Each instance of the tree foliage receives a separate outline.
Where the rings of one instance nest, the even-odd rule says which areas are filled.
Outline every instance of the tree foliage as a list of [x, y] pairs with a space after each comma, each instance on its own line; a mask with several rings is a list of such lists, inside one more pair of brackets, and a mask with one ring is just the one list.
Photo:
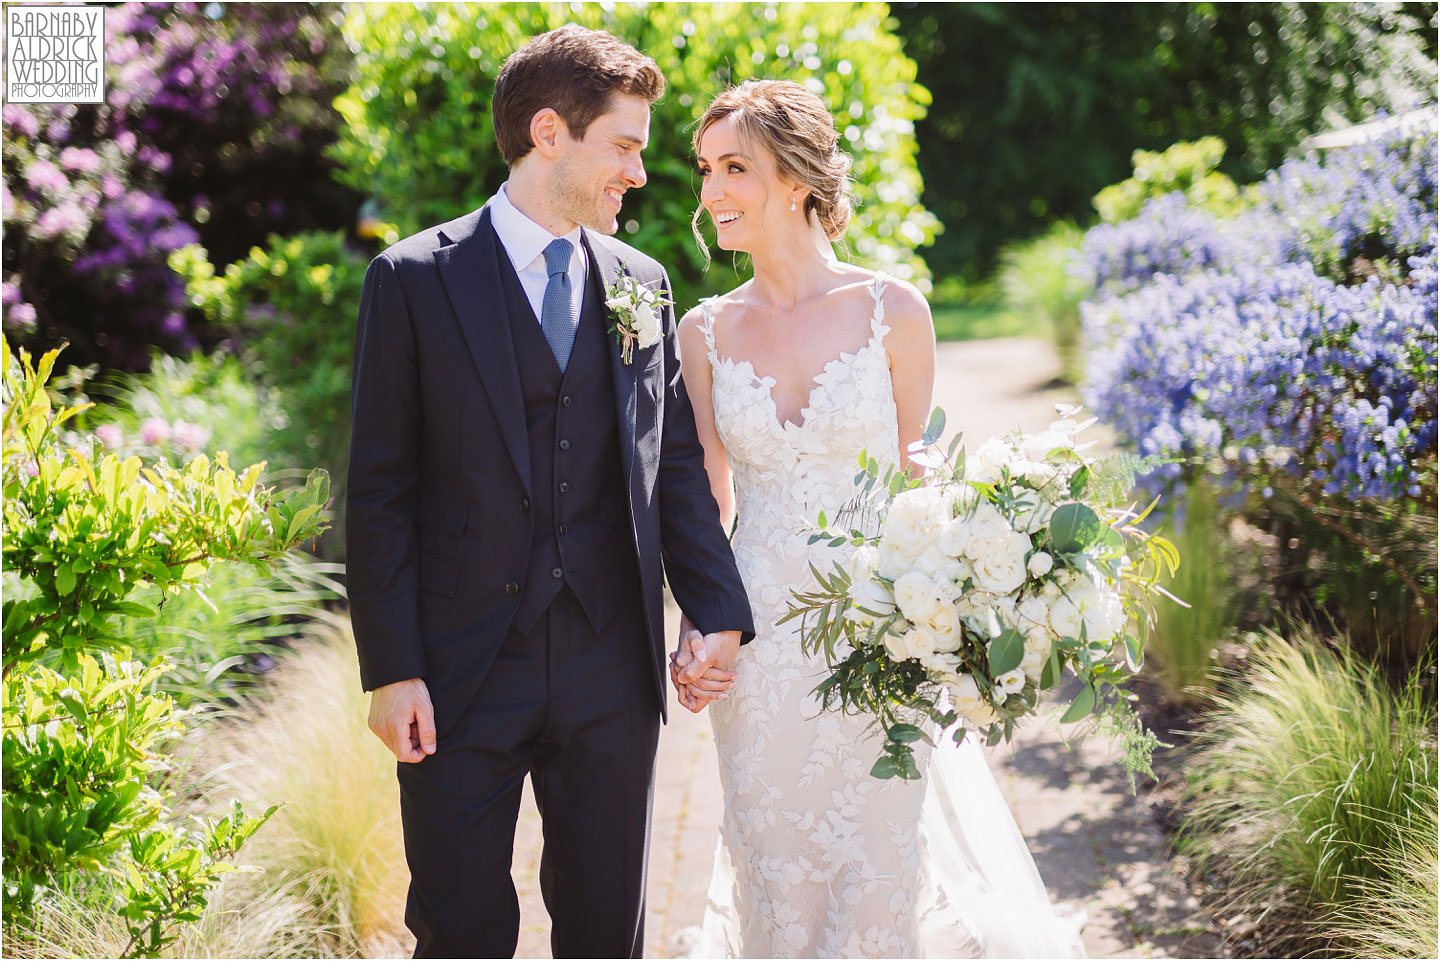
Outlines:
[[1039, 232], [1054, 218], [1092, 219], [1091, 198], [1100, 188], [1126, 178], [1133, 149], [1159, 150], [1176, 141], [1218, 135], [1228, 148], [1222, 172], [1243, 183], [1255, 180], [1311, 132], [1364, 119], [1378, 109], [1396, 110], [1433, 100], [1435, 70], [1434, 3], [1369, 3], [941, 4], [905, 2], [894, 6], [907, 51], [919, 64], [919, 80], [935, 98], [929, 114], [917, 127], [926, 206], [940, 217], [945, 229], [928, 260], [936, 275], [985, 273], [1003, 243]]

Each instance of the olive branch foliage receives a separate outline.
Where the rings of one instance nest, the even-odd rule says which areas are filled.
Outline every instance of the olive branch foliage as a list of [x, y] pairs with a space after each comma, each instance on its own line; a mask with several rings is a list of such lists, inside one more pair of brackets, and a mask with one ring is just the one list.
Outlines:
[[[980, 730], [989, 746], [1012, 739], [1018, 721], [1036, 710], [1042, 692], [1055, 688], [1069, 672], [1082, 683], [1059, 720], [1067, 724], [1093, 719], [1089, 727], [1118, 739], [1133, 787], [1136, 772], [1154, 777], [1150, 760], [1159, 741], [1141, 726], [1124, 683], [1144, 662], [1143, 636], [1154, 620], [1153, 597], [1169, 596], [1158, 583], [1163, 571], [1173, 574], [1181, 560], [1171, 541], [1142, 527], [1159, 500], [1140, 510], [1122, 501], [1138, 477], [1166, 461], [1123, 454], [1091, 461], [1073, 447], [1055, 447], [1045, 457], [1060, 470], [1038, 490], [1057, 507], [1045, 527], [1035, 533], [1035, 548], [1051, 553], [1057, 568], [1097, 569], [1117, 585], [1126, 616], [1126, 627], [1110, 642], [1088, 639], [1082, 622], [1080, 636], [1056, 638], [1038, 684], [1030, 683], [1000, 704], [988, 703], [997, 718]], [[853, 601], [851, 577], [837, 556], [829, 571], [812, 562], [813, 590], [797, 590], [780, 624], [798, 618], [802, 648], [810, 655], [824, 654], [830, 674], [814, 689], [824, 708], [873, 717], [884, 736], [883, 752], [870, 773], [877, 778], [920, 778], [913, 746], [918, 741], [933, 745], [931, 725], [961, 742], [968, 731], [950, 701], [944, 677], [914, 659], [893, 660], [883, 642], [910, 629], [901, 611], [871, 611]], [[962, 437], [957, 435], [942, 454], [937, 445], [946, 425], [944, 411], [936, 407], [920, 440], [911, 446], [911, 461], [930, 472], [923, 478], [881, 463], [867, 452], [860, 453], [853, 497], [840, 509], [833, 524], [822, 510], [808, 542], [837, 549], [879, 544], [881, 527], [896, 496], [925, 483], [946, 487], [964, 485], [1012, 517], [1016, 504], [1008, 467], [994, 484], [968, 479]], [[1017, 628], [1001, 626], [992, 616], [988, 638], [963, 625], [959, 670], [971, 674], [982, 692], [991, 691], [999, 677], [1018, 668], [1024, 656], [1024, 637]], [[976, 590], [973, 578], [966, 578], [961, 596]], [[876, 573], [875, 578], [893, 592], [895, 582]], [[846, 616], [853, 609], [865, 615], [869, 623]], [[1079, 408], [1060, 408], [1061, 417], [1071, 417]], [[1093, 423], [1091, 419], [1075, 427], [1076, 433]]]

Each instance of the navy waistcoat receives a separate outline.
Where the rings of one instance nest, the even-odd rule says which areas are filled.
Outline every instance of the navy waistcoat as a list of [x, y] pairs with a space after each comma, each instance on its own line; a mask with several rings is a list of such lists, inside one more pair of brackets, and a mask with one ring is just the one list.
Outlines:
[[496, 244], [523, 396], [531, 466], [531, 508], [535, 513], [532, 545], [512, 628], [528, 634], [563, 585], [569, 585], [596, 631], [604, 627], [621, 605], [640, 605], [642, 598], [620, 455], [607, 320], [593, 262], [587, 275], [574, 346], [566, 371], [562, 374], [507, 253]]

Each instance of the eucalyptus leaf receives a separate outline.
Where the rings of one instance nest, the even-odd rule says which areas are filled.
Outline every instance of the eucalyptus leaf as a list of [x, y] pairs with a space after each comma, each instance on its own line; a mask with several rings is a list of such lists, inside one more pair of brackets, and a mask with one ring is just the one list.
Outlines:
[[1087, 684], [1081, 691], [1061, 718], [1061, 723], [1072, 723], [1082, 719], [1093, 712], [1097, 704], [1097, 697], [1095, 689]]
[[1056, 551], [1062, 553], [1076, 553], [1084, 550], [1093, 544], [1100, 536], [1104, 526], [1093, 509], [1081, 503], [1067, 503], [1056, 508], [1050, 519], [1049, 526], [1052, 543]]

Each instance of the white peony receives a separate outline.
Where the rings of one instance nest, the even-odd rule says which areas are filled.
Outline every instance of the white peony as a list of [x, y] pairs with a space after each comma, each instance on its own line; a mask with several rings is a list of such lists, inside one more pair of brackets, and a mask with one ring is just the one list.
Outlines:
[[913, 560], [920, 558], [938, 539], [940, 530], [950, 518], [948, 507], [940, 490], [935, 487], [924, 486], [900, 492], [892, 503], [882, 530], [881, 544], [897, 551]]
[[984, 726], [992, 723], [999, 718], [985, 700], [973, 676], [968, 674], [960, 674], [947, 681], [945, 685], [951, 697], [953, 706], [959, 714], [974, 724]]
[[1082, 598], [1081, 613], [1085, 626], [1087, 640], [1104, 641], [1114, 638], [1124, 627], [1127, 619], [1121, 600], [1113, 591], [1102, 589], [1093, 589]]
[[974, 551], [974, 577], [977, 588], [999, 594], [1007, 594], [1021, 587], [1026, 580], [1026, 558], [1033, 546], [1028, 535], [1018, 531], [1010, 531], [1004, 537], [983, 541], [978, 551]]
[[914, 563], [914, 569], [923, 572], [939, 583], [958, 580], [963, 583], [964, 578], [969, 575], [971, 568], [968, 562], [949, 555], [937, 545], [930, 546]]
[[1050, 554], [1042, 551], [1034, 554], [1027, 563], [1027, 569], [1031, 576], [1037, 578], [1043, 577], [1053, 569], [1053, 559]]
[[919, 626], [912, 626], [910, 630], [901, 635], [887, 634], [884, 640], [884, 645], [888, 654], [892, 660], [901, 661], [909, 659], [917, 659], [935, 653], [935, 641], [929, 631]]
[[1032, 596], [1022, 599], [1017, 605], [1015, 613], [1016, 626], [1027, 638], [1036, 637], [1049, 638], [1049, 606], [1043, 597]]
[[937, 596], [935, 584], [931, 577], [921, 571], [910, 571], [894, 581], [894, 594], [897, 605], [906, 618], [914, 623], [921, 624], [926, 622], [940, 610], [941, 604]]
[[1026, 682], [1026, 676], [1021, 668], [1017, 668], [996, 677], [997, 684], [1008, 694], [1014, 694], [1022, 691]]

